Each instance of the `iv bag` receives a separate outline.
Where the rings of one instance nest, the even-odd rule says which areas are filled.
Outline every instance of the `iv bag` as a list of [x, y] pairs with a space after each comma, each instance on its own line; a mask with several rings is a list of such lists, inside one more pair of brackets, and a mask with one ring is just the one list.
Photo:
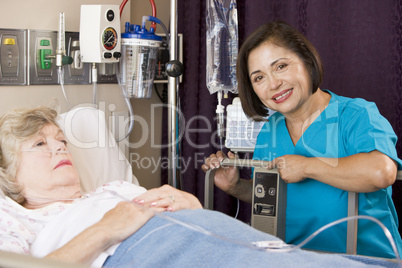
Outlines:
[[225, 93], [230, 92], [237, 94], [236, 64], [238, 52], [238, 24], [236, 0], [208, 0], [207, 5], [206, 34], [207, 56], [206, 73], [207, 87], [211, 94], [221, 91]]

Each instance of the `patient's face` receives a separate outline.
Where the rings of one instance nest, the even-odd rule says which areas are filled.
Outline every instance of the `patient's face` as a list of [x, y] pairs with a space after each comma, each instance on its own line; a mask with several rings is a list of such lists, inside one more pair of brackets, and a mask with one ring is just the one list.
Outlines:
[[[23, 192], [24, 196], [27, 200], [28, 205], [23, 205], [29, 207], [30, 198], [59, 199], [75, 198], [79, 196], [81, 191], [79, 177], [78, 173], [73, 164], [73, 160], [70, 153], [64, 153], [67, 151], [66, 142], [63, 132], [56, 125], [50, 124], [44, 127], [40, 134], [22, 143], [21, 150], [20, 165], [17, 174], [17, 182], [23, 185]], [[36, 201], [32, 199], [32, 203]]]

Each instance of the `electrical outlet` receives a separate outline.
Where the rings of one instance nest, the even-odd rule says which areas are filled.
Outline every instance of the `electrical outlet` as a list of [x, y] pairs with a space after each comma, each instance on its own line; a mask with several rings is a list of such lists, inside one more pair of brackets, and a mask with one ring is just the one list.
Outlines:
[[57, 68], [54, 61], [49, 58], [48, 59], [49, 55], [56, 55], [57, 31], [48, 31], [28, 30], [28, 68], [29, 84], [34, 85], [54, 84], [58, 84]]
[[26, 50], [26, 40], [27, 32], [26, 30], [10, 29], [0, 29], [0, 85], [27, 85], [26, 63], [26, 59], [27, 55]]
[[73, 57], [73, 64], [63, 66], [64, 70], [64, 84], [90, 84], [90, 69], [91, 67], [89, 63], [83, 63], [81, 60], [80, 46], [79, 39], [79, 32], [65, 32], [66, 48], [66, 52], [67, 56]]

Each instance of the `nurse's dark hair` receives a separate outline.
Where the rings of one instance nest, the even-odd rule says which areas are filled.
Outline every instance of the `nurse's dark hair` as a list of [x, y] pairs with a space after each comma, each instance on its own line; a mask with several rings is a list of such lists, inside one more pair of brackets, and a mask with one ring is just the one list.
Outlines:
[[243, 109], [246, 115], [256, 121], [263, 121], [268, 115], [268, 111], [266, 106], [261, 101], [255, 93], [253, 89], [249, 75], [248, 64], [248, 58], [251, 52], [262, 44], [271, 43], [289, 50], [296, 54], [304, 63], [306, 67], [310, 70], [312, 85], [312, 93], [316, 92], [322, 81], [323, 77], [323, 68], [321, 59], [317, 51], [310, 41], [297, 30], [286, 22], [279, 21], [265, 24], [256, 29], [245, 41], [242, 45], [239, 51], [237, 65], [237, 69], [238, 89]]

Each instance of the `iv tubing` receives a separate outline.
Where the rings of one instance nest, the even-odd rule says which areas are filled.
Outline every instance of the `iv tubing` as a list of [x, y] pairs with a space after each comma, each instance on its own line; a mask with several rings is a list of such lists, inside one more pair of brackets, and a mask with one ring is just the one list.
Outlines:
[[[261, 241], [252, 243], [248, 242], [239, 241], [232, 239], [227, 238], [209, 231], [199, 226], [192, 224], [186, 223], [182, 221], [172, 218], [164, 214], [154, 211], [150, 208], [146, 208], [152, 210], [153, 214], [160, 217], [172, 222], [180, 225], [194, 231], [226, 241], [232, 243], [247, 247], [253, 249], [267, 251], [271, 252], [275, 251], [284, 253], [299, 249], [306, 244], [320, 233], [334, 226], [347, 221], [361, 219], [371, 220], [380, 226], [391, 245], [393, 251], [397, 260], [400, 265], [402, 264], [394, 239], [389, 231], [382, 222], [375, 218], [371, 216], [359, 215], [342, 218], [326, 225], [317, 230], [303, 241], [297, 245], [289, 245], [284, 242], [280, 240], [268, 241]], [[257, 245], [261, 242], [273, 242], [273, 247], [262, 247]], [[114, 195], [119, 197], [126, 201], [130, 202], [132, 201], [120, 195], [114, 191], [109, 191]], [[276, 246], [281, 245], [278, 247]]]
[[132, 131], [134, 123], [134, 114], [133, 109], [131, 104], [130, 99], [127, 95], [126, 92], [121, 84], [120, 76], [119, 75], [120, 73], [119, 64], [117, 64], [117, 74], [116, 76], [118, 84], [121, 90], [125, 100], [127, 107], [129, 111], [129, 118], [130, 122], [128, 130], [124, 137], [117, 140], [115, 141], [118, 142], [119, 142], [127, 138]]
[[62, 91], [63, 94], [66, 100], [69, 107], [70, 107], [70, 103], [66, 95], [66, 94], [64, 86], [64, 71], [63, 67], [58, 67], [57, 70], [58, 77], [59, 79], [59, 83], [61, 87]]
[[131, 105], [130, 98], [125, 96], [125, 101], [129, 111], [129, 117], [130, 123], [129, 128], [125, 136], [124, 137], [117, 140], [115, 141], [118, 142], [119, 142], [127, 138], [132, 131], [134, 123], [134, 116], [133, 109]]

